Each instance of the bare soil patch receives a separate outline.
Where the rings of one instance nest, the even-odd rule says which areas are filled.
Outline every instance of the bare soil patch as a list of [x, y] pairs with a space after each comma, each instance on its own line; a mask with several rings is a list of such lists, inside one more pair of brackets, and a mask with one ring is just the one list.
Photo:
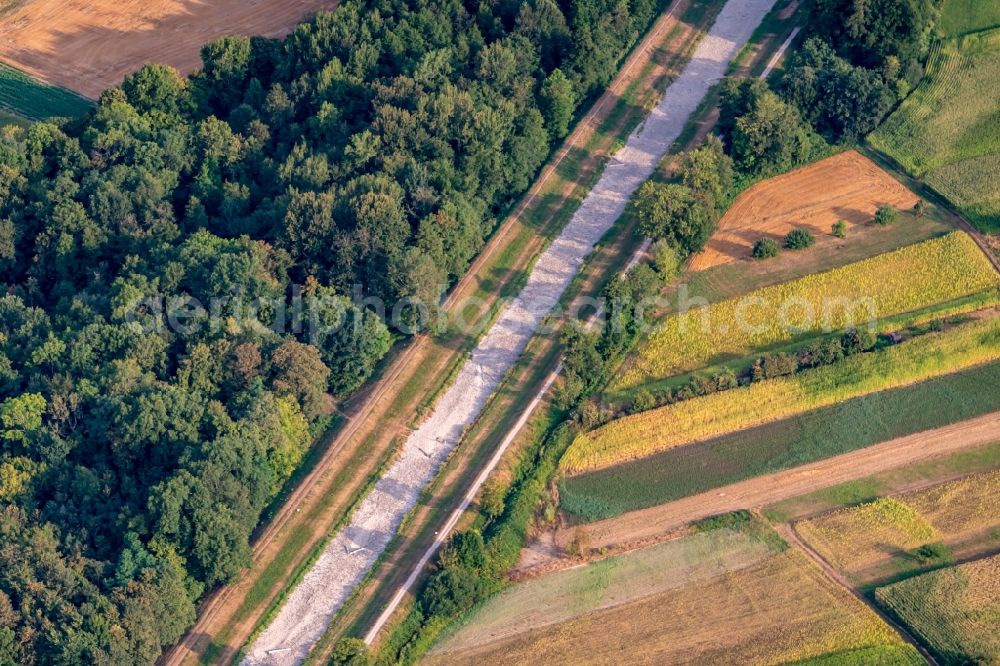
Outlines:
[[173, 65], [186, 75], [200, 66], [200, 49], [203, 44], [225, 35], [261, 35], [275, 37], [283, 35], [310, 14], [335, 8], [337, 0], [216, 0], [212, 2], [197, 0], [27, 0], [0, 13], [0, 59], [42, 80], [74, 90], [94, 99], [106, 88], [119, 83], [128, 74], [151, 62]]
[[794, 228], [806, 228], [818, 236], [832, 238], [831, 226], [840, 219], [846, 222], [848, 236], [869, 224], [879, 206], [891, 205], [901, 209], [911, 209], [918, 197], [872, 161], [853, 150], [838, 154], [802, 168], [759, 183], [740, 195], [720, 221], [717, 230], [702, 252], [692, 258], [689, 269], [697, 271], [732, 262], [750, 259], [753, 244], [762, 237], [780, 239]]

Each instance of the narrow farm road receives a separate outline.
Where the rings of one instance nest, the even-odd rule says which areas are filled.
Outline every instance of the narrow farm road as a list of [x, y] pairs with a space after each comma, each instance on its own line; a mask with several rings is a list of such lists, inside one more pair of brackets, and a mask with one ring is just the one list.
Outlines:
[[887, 624], [895, 630], [905, 641], [913, 646], [931, 666], [938, 666], [938, 662], [913, 636], [907, 629], [898, 623], [878, 606], [870, 601], [841, 574], [820, 555], [801, 539], [793, 526], [786, 523], [776, 526], [777, 530], [781, 536], [793, 546], [804, 552], [824, 573], [829, 579], [849, 592], [862, 603], [867, 606]]
[[[813, 463], [747, 480], [657, 506], [589, 524], [584, 527], [595, 549], [651, 539], [703, 518], [736, 510], [762, 507], [776, 502], [915, 462], [984, 444], [1000, 441], [1000, 411], [936, 429], [910, 435]], [[573, 530], [566, 530], [556, 536], [559, 543], [567, 543], [574, 537]]]
[[723, 77], [728, 65], [776, 0], [735, 0], [728, 2], [686, 66], [639, 129], [633, 133], [561, 233], [537, 261], [521, 293], [503, 310], [425, 422], [407, 438], [400, 456], [356, 510], [350, 524], [333, 538], [316, 562], [292, 592], [278, 614], [251, 647], [244, 664], [301, 664], [313, 643], [323, 634], [332, 616], [381, 555], [424, 488], [457, 445], [465, 427], [472, 422], [491, 393], [509, 371], [544, 318], [555, 305], [593, 247], [621, 215], [632, 193], [649, 177], [712, 85]]

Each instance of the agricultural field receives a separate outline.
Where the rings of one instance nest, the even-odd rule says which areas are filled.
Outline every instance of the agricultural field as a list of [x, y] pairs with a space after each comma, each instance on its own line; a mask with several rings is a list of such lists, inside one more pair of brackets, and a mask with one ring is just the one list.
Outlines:
[[[844, 239], [831, 239], [828, 243], [819, 238], [816, 244], [804, 250], [783, 253], [774, 261], [730, 262], [699, 271], [686, 271], [682, 277], [690, 294], [714, 303], [759, 289], [804, 277], [812, 274], [831, 270], [954, 232], [954, 226], [940, 215], [940, 211], [928, 201], [925, 214], [919, 217], [908, 211], [901, 211], [897, 222], [881, 227], [874, 225], [850, 234]], [[672, 290], [666, 290], [667, 297], [676, 297]]]
[[[796, 523], [796, 529], [803, 539], [831, 564], [861, 584], [895, 578], [941, 563], [942, 559], [950, 557], [952, 548], [973, 554], [991, 551], [1000, 545], [1000, 470], [993, 470], [932, 486], [928, 488], [896, 496], [879, 498], [863, 504], [838, 510]], [[929, 551], [922, 557], [920, 549], [935, 545], [942, 544], [938, 551]]]
[[763, 513], [773, 523], [787, 522], [820, 514], [838, 508], [861, 504], [885, 496], [907, 492], [915, 488], [923, 488], [967, 475], [1000, 469], [1000, 433], [997, 440], [980, 445], [973, 445], [945, 455], [935, 456], [923, 461], [907, 464], [851, 480], [767, 505]]
[[1000, 554], [984, 559], [934, 571], [878, 589], [875, 594], [878, 603], [888, 609], [906, 625], [935, 655], [942, 665], [974, 664], [994, 664], [1000, 662], [1000, 585]]
[[[560, 483], [560, 508], [585, 521], [598, 520], [658, 505], [745, 480], [821, 460], [908, 435], [938, 428], [1000, 410], [1000, 364], [993, 363], [896, 389], [869, 394], [772, 423], [675, 448], [637, 460], [564, 478]], [[850, 491], [851, 501], [867, 500], [877, 496], [879, 488], [870, 484]], [[825, 496], [804, 504], [811, 512], [829, 507]], [[999, 458], [988, 464], [1000, 465]]]
[[869, 138], [869, 142], [877, 149], [891, 157], [912, 174], [923, 179], [956, 205], [981, 231], [1000, 232], [1000, 108], [1000, 97], [985, 91], [995, 91], [1000, 75], [1000, 28], [942, 41], [933, 46], [924, 80], [900, 106]]
[[744, 357], [756, 351], [813, 335], [924, 308], [999, 286], [1000, 277], [974, 241], [963, 232], [954, 233], [835, 269], [755, 291], [742, 296], [666, 316], [652, 332], [609, 390], [621, 391], [729, 359]]
[[285, 0], [281, 2], [244, 2], [240, 0], [225, 0], [209, 3], [197, 3], [186, 0], [26, 0], [0, 14], [0, 60], [46, 82], [71, 89], [87, 97], [96, 98], [107, 87], [118, 84], [127, 75], [149, 62], [168, 64], [188, 74], [200, 66], [200, 49], [203, 44], [225, 35], [244, 35], [281, 36], [310, 14], [337, 6], [336, 0]]
[[[18, 117], [30, 120], [42, 120], [55, 117], [77, 117], [87, 112], [93, 106], [90, 101], [65, 88], [46, 84], [14, 68], [0, 64], [0, 111], [6, 111]], [[0, 116], [0, 123], [6, 124], [4, 118]]]
[[941, 15], [938, 21], [938, 32], [947, 37], [954, 37], [969, 33], [1000, 26], [1000, 4], [993, 0], [945, 0], [942, 4]]
[[1000, 360], [1000, 318], [991, 317], [962, 324], [943, 332], [929, 333], [879, 351], [855, 355], [835, 364], [802, 371], [797, 374], [753, 383], [748, 386], [698, 397], [649, 411], [623, 417], [589, 432], [579, 434], [561, 460], [561, 469], [567, 473], [577, 473], [607, 467], [743, 429], [762, 425], [872, 393], [910, 385], [932, 378]]
[[716, 230], [703, 250], [691, 259], [688, 270], [698, 271], [737, 261], [751, 259], [752, 246], [760, 237], [769, 237], [779, 240], [792, 229], [803, 228], [811, 230], [817, 238], [840, 242], [831, 235], [831, 226], [839, 220], [846, 221], [849, 236], [870, 225], [878, 206], [889, 205], [901, 210], [910, 210], [919, 198], [869, 159], [852, 149], [755, 185], [739, 196], [719, 222]]
[[[815, 659], [880, 659], [893, 664], [920, 664], [920, 656], [866, 606], [830, 581], [806, 556], [775, 539], [755, 540], [724, 527], [518, 584], [483, 605], [456, 631], [433, 650], [424, 664], [522, 663], [571, 664], [602, 663], [735, 663], [780, 664]], [[619, 584], [619, 571], [641, 570], [643, 578], [630, 589]], [[648, 578], [655, 584], [648, 592], [641, 583]], [[702, 553], [705, 546], [715, 543], [718, 550]], [[611, 604], [598, 601], [610, 597], [619, 602]]]

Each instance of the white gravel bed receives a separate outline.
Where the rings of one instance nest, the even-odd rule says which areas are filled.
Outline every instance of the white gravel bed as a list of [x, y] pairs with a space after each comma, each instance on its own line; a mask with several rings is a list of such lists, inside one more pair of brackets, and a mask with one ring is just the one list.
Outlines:
[[667, 89], [660, 102], [603, 171], [602, 176], [557, 239], [542, 253], [520, 294], [503, 311], [424, 422], [405, 442], [400, 456], [360, 505], [348, 526], [336, 535], [294, 590], [267, 629], [257, 638], [242, 663], [246, 666], [288, 666], [301, 664], [313, 643], [321, 637], [336, 611], [377, 560], [420, 494], [455, 447], [465, 427], [473, 421], [491, 393], [514, 364], [545, 315], [552, 309], [590, 251], [620, 216], [633, 192], [648, 178], [708, 91], [725, 73], [727, 66], [776, 0], [729, 0], [681, 73]]

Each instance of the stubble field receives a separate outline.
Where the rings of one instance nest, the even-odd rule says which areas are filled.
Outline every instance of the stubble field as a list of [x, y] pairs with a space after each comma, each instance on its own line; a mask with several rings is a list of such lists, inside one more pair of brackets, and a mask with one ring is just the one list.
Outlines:
[[27, 0], [18, 4], [10, 4], [0, 15], [0, 60], [44, 81], [67, 88], [94, 99], [107, 87], [118, 84], [129, 73], [150, 62], [172, 65], [186, 74], [200, 66], [199, 52], [202, 45], [224, 35], [243, 35], [282, 36], [311, 13], [336, 7], [336, 0], [283, 0], [279, 3], [260, 0], [220, 0], [210, 3], [193, 0]]
[[847, 151], [755, 185], [739, 196], [719, 222], [717, 229], [703, 250], [692, 258], [689, 270], [698, 271], [740, 260], [750, 259], [753, 244], [761, 237], [780, 239], [794, 228], [808, 228], [818, 237], [831, 237], [831, 226], [839, 220], [845, 220], [849, 235], [870, 223], [879, 205], [890, 205], [902, 210], [909, 210], [918, 200], [917, 196], [867, 158], [855, 151]]
[[[802, 552], [771, 542], [767, 553], [759, 543], [745, 542], [741, 547], [730, 533], [712, 558], [718, 571], [711, 577], [691, 576], [691, 563], [677, 556], [707, 536], [698, 534], [648, 549], [522, 583], [487, 603], [424, 661], [431, 664], [509, 664], [532, 663], [561, 664], [640, 663], [701, 664], [731, 663], [782, 664], [799, 662], [921, 664], [920, 656], [871, 610], [845, 590], [833, 583]], [[588, 569], [615, 570], [614, 561], [635, 558], [651, 550], [675, 556], [646, 561], [647, 575], [673, 581], [672, 586], [612, 607], [573, 611], [582, 598], [620, 592], [608, 576], [589, 575], [587, 586], [579, 586]], [[523, 627], [521, 631], [506, 630], [495, 623], [515, 597], [520, 598], [519, 612], [537, 613], [540, 604], [548, 615], [562, 613], [562, 621]], [[531, 594], [559, 580], [565, 594]]]

